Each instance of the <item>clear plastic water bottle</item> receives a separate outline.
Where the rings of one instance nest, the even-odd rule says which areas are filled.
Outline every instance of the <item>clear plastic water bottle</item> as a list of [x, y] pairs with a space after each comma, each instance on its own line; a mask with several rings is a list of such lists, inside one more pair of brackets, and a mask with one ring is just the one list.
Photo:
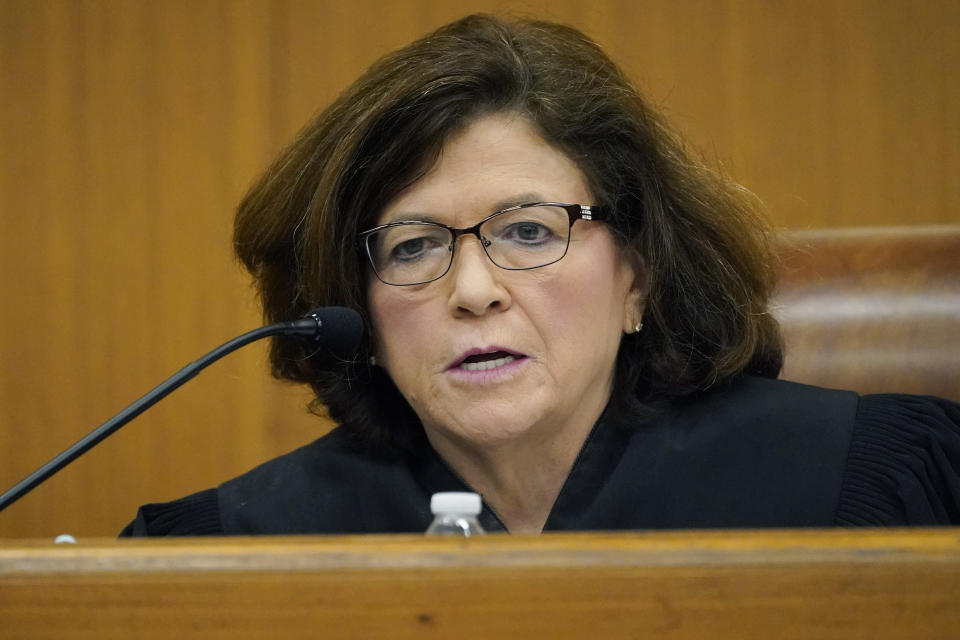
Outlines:
[[443, 492], [433, 494], [431, 501], [431, 511], [434, 516], [434, 520], [426, 531], [426, 535], [453, 536], [461, 536], [468, 537], [485, 534], [477, 518], [481, 511], [482, 505], [480, 496], [476, 493], [464, 492]]

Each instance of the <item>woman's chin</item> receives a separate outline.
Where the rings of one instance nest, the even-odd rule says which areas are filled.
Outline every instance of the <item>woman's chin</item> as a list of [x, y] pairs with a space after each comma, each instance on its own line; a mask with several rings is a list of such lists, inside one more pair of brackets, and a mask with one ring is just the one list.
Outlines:
[[550, 419], [548, 414], [534, 405], [528, 404], [518, 411], [516, 403], [504, 402], [495, 406], [475, 407], [464, 406], [453, 420], [436, 421], [431, 427], [429, 420], [424, 423], [428, 433], [453, 442], [460, 447], [473, 449], [488, 450], [507, 445], [514, 445], [526, 438], [536, 435]]

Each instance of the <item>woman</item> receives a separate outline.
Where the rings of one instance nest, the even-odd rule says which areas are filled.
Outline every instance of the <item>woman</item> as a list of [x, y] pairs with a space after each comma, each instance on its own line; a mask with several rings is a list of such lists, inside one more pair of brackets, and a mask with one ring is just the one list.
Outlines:
[[773, 281], [768, 232], [741, 190], [695, 162], [605, 55], [580, 32], [556, 25], [473, 16], [450, 25], [382, 59], [304, 130], [247, 195], [236, 216], [236, 252], [259, 284], [266, 317], [271, 322], [297, 317], [320, 305], [344, 305], [363, 310], [369, 331], [355, 360], [329, 363], [294, 338], [275, 338], [270, 356], [275, 376], [309, 384], [340, 426], [324, 438], [220, 486], [171, 503], [145, 506], [124, 533], [135, 535], [390, 532], [424, 531], [430, 521], [429, 496], [436, 491], [473, 489], [483, 495], [485, 529], [535, 533], [551, 529], [803, 526], [960, 523], [960, 406], [944, 401], [901, 396], [863, 396], [776, 381], [782, 358], [778, 327], [766, 308]]

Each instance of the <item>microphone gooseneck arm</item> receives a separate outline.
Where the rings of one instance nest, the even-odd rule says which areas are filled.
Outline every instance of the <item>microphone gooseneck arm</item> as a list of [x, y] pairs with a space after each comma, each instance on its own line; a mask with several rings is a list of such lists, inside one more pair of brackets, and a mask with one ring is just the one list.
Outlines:
[[[202, 370], [224, 356], [252, 342], [274, 335], [300, 335], [320, 340], [324, 322], [324, 309], [318, 309], [302, 319], [265, 326], [238, 336], [184, 367], [67, 449], [26, 477], [0, 496], [0, 512], [81, 455], [96, 445], [198, 374]], [[332, 308], [340, 314], [334, 318], [335, 324], [348, 312], [356, 316], [356, 322], [360, 322], [360, 316], [351, 310]], [[343, 334], [342, 327], [334, 327], [334, 334], [339, 333]]]

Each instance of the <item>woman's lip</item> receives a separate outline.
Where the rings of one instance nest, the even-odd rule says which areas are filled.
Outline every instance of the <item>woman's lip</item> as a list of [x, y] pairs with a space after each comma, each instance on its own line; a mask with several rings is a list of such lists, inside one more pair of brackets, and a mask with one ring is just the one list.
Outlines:
[[487, 347], [482, 347], [472, 348], [464, 352], [453, 361], [447, 368], [448, 370], [458, 368], [465, 360], [471, 356], [501, 352], [514, 356], [518, 358], [527, 357], [523, 353], [501, 346], [491, 346]]

